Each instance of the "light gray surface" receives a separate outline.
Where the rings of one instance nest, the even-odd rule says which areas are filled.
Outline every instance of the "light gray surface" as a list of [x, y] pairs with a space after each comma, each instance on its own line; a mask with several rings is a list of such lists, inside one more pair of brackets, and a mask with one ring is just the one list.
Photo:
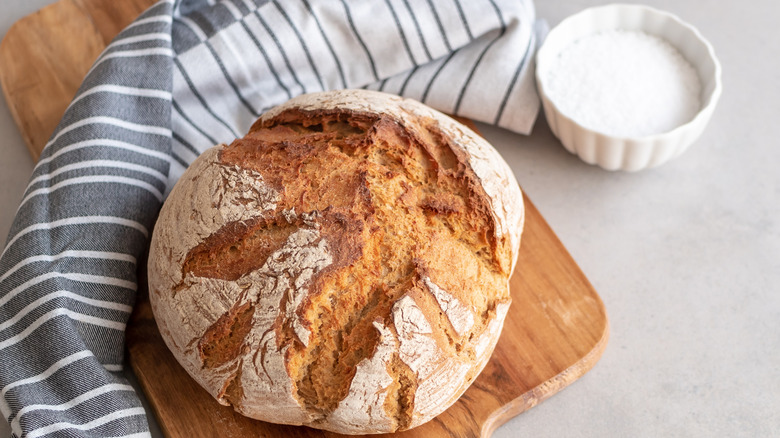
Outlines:
[[[612, 173], [584, 164], [561, 147], [542, 119], [529, 138], [482, 125], [483, 132], [511, 164], [519, 181], [601, 295], [610, 317], [611, 337], [603, 358], [590, 373], [567, 389], [498, 429], [494, 437], [701, 437], [722, 436], [768, 437], [780, 434], [780, 171], [780, 29], [780, 3], [773, 0], [733, 2], [663, 0], [643, 2], [677, 14], [698, 28], [711, 42], [723, 66], [724, 92], [714, 117], [701, 139], [682, 156], [661, 167], [634, 174]], [[33, 165], [4, 103], [0, 108], [0, 233], [4, 239]], [[556, 25], [561, 19], [588, 6], [609, 3], [598, 1], [537, 0], [538, 16]], [[0, 15], [0, 35], [4, 35], [11, 23], [52, 0], [5, 0]], [[6, 424], [0, 424], [0, 438], [10, 436]]]

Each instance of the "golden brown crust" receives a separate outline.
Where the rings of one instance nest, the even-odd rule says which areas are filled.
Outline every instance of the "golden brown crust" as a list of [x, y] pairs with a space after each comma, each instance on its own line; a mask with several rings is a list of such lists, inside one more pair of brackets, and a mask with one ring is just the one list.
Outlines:
[[480, 372], [496, 343], [509, 301], [508, 280], [516, 258], [523, 215], [521, 195], [513, 176], [496, 152], [468, 129], [418, 103], [374, 92], [350, 90], [301, 96], [261, 117], [244, 138], [205, 154], [182, 176], [162, 211], [152, 242], [149, 265], [152, 305], [165, 340], [187, 371], [219, 400], [246, 415], [268, 421], [310, 425], [343, 433], [374, 433], [408, 429], [429, 420], [452, 404]]

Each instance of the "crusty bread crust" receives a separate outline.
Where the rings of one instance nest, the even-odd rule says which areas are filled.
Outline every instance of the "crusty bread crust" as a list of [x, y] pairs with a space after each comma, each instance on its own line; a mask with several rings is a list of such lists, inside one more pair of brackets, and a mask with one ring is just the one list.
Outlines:
[[264, 114], [242, 140], [214, 147], [200, 156], [180, 179], [163, 207], [153, 235], [149, 259], [149, 283], [152, 306], [164, 340], [186, 371], [219, 401], [248, 416], [270, 422], [306, 425], [348, 434], [391, 432], [411, 428], [430, 420], [455, 402], [481, 371], [493, 351], [510, 303], [508, 280], [516, 262], [524, 216], [521, 192], [508, 166], [488, 143], [463, 125], [415, 101], [372, 91], [347, 90], [302, 95]]
[[491, 200], [494, 218], [498, 222], [497, 235], [509, 235], [509, 245], [513, 252], [512, 269], [515, 265], [525, 218], [522, 195], [515, 177], [511, 169], [492, 145], [472, 130], [448, 116], [415, 100], [385, 93], [363, 90], [342, 90], [335, 92], [323, 92], [300, 95], [270, 110], [261, 116], [253, 128], [268, 122], [287, 109], [296, 108], [303, 111], [314, 111], [328, 109], [337, 109], [357, 112], [380, 113], [390, 114], [408, 129], [413, 130], [418, 127], [421, 119], [433, 121], [451, 142], [450, 146], [458, 148], [467, 153], [468, 163], [479, 179], [485, 191]]

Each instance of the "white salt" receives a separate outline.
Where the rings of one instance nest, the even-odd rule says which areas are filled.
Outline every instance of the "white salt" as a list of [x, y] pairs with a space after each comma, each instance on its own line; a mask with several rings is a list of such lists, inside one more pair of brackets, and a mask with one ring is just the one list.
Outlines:
[[547, 73], [546, 92], [561, 112], [587, 128], [613, 136], [634, 137], [646, 136], [666, 132], [692, 120], [700, 108], [701, 84], [696, 71], [686, 59], [665, 40], [642, 32], [614, 30], [602, 32], [579, 39], [562, 51]]

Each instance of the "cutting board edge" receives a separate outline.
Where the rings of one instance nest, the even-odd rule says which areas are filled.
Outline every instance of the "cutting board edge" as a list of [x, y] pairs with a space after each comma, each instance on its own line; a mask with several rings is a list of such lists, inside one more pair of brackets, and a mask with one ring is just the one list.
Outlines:
[[606, 349], [610, 335], [610, 326], [605, 307], [596, 293], [601, 308], [605, 315], [604, 320], [605, 324], [602, 336], [594, 346], [594, 348], [579, 360], [555, 376], [540, 384], [524, 394], [504, 405], [492, 413], [484, 422], [480, 434], [480, 438], [490, 438], [497, 428], [526, 411], [532, 408], [568, 387], [594, 368]]
[[[31, 139], [21, 127], [25, 125], [15, 104], [16, 100], [11, 98], [6, 76], [5, 69], [0, 69], [0, 89], [2, 89], [3, 95], [7, 106], [16, 126], [20, 136], [23, 140], [34, 161], [37, 162], [40, 156], [40, 152], [35, 149]], [[11, 62], [7, 57], [8, 47], [9, 41], [13, 42], [13, 39], [17, 37], [17, 33], [16, 29], [33, 16], [37, 12], [21, 18], [12, 24], [0, 42], [0, 66]], [[52, 5], [44, 7], [47, 8]]]
[[164, 416], [160, 410], [160, 404], [158, 400], [148, 396], [150, 393], [152, 379], [148, 378], [141, 378], [141, 376], [145, 374], [143, 369], [139, 366], [137, 361], [133, 360], [127, 344], [125, 346], [126, 360], [130, 365], [133, 372], [147, 402], [153, 413], [155, 421], [164, 437], [171, 437], [173, 436], [165, 421], [160, 421]]

